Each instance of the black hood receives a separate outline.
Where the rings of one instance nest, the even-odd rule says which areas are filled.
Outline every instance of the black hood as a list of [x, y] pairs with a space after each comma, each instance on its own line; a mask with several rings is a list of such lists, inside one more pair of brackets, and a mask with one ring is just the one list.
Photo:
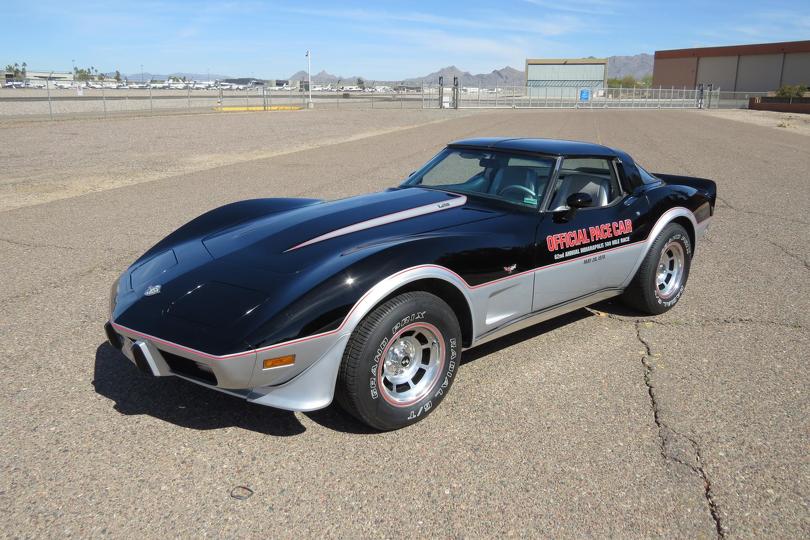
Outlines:
[[[331, 202], [309, 203], [287, 210], [255, 215], [243, 220], [233, 219], [224, 226], [216, 226], [216, 220], [205, 230], [195, 230], [193, 237], [181, 238], [138, 262], [122, 276], [121, 292], [114, 316], [118, 324], [136, 326], [145, 333], [182, 343], [200, 343], [201, 330], [205, 332], [205, 350], [217, 354], [245, 348], [247, 343], [233, 343], [230, 336], [245, 336], [235, 327], [240, 325], [246, 329], [256, 324], [255, 317], [269, 317], [369, 253], [392, 243], [401, 242], [442, 229], [496, 216], [498, 212], [464, 204], [464, 197], [446, 192], [417, 188], [407, 188], [366, 195]], [[147, 288], [160, 285], [160, 294], [146, 296]], [[337, 230], [338, 236], [328, 237]], [[417, 215], [410, 214], [416, 208]]]

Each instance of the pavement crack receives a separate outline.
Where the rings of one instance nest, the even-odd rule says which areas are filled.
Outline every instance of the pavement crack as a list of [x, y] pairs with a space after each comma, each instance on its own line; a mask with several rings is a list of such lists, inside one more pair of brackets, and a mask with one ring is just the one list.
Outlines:
[[810, 270], [810, 263], [805, 259], [799, 255], [795, 254], [787, 248], [776, 242], [769, 240], [768, 242], [772, 245], [780, 250], [791, 258], [801, 263], [806, 268], [804, 269]]
[[63, 276], [58, 279], [52, 280], [45, 283], [41, 286], [22, 292], [18, 294], [6, 297], [0, 300], [0, 307], [26, 300], [30, 298], [46, 292], [53, 292], [70, 286], [74, 286], [75, 280], [83, 278], [94, 274], [98, 272], [121, 272], [123, 268], [126, 268], [128, 260], [132, 260], [133, 255], [127, 254], [105, 261], [97, 263], [88, 268]]
[[48, 248], [61, 249], [73, 251], [80, 249], [75, 247], [69, 246], [64, 246], [52, 244], [41, 244], [25, 242], [2, 237], [0, 237], [0, 242], [4, 242], [12, 245], [29, 248]]
[[619, 315], [602, 311], [592, 308], [587, 308], [590, 312], [599, 317], [604, 317], [621, 322], [627, 323], [640, 324], [647, 328], [654, 326], [673, 327], [698, 327], [713, 326], [736, 325], [752, 325], [775, 326], [795, 330], [803, 330], [807, 328], [799, 322], [787, 322], [775, 320], [759, 319], [751, 317], [721, 317], [709, 318], [698, 321], [685, 321], [679, 320], [663, 321], [655, 319], [637, 318]]
[[653, 355], [650, 342], [643, 337], [641, 321], [624, 321], [633, 322], [635, 328], [637, 340], [643, 345], [644, 351], [641, 360], [644, 371], [644, 380], [658, 433], [660, 452], [665, 461], [677, 463], [688, 468], [702, 480], [704, 497], [707, 503], [709, 511], [715, 527], [717, 537], [725, 540], [727, 528], [723, 523], [722, 516], [715, 498], [710, 479], [705, 469], [704, 462], [699, 445], [696, 440], [680, 433], [670, 427], [662, 420], [660, 408], [654, 384], [652, 379], [654, 368], [651, 362]]
[[777, 215], [758, 211], [739, 208], [722, 199], [718, 195], [717, 199], [723, 204], [717, 208], [719, 208], [750, 215], [762, 217], [766, 217], [772, 219], [801, 224], [806, 225], [810, 225], [810, 222], [800, 219], [788, 218], [783, 215]]

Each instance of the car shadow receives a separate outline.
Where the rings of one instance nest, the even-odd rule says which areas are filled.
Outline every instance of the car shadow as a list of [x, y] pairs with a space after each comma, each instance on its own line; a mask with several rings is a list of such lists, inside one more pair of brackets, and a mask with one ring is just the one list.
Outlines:
[[352, 415], [344, 411], [340, 406], [334, 402], [324, 409], [304, 413], [309, 419], [323, 427], [336, 431], [352, 434], [359, 434], [364, 435], [382, 433], [379, 430], [369, 427], [353, 417]]
[[176, 377], [151, 377], [144, 375], [120, 352], [107, 343], [103, 343], [96, 350], [93, 386], [98, 394], [115, 401], [114, 409], [124, 415], [138, 415], [145, 414], [182, 427], [199, 430], [206, 430], [236, 427], [264, 434], [284, 437], [302, 434], [306, 429], [292, 412], [248, 403], [242, 399], [205, 388]]
[[651, 317], [651, 315], [644, 313], [642, 313], [626, 305], [618, 298], [611, 298], [590, 306], [592, 309], [612, 315], [636, 319], [637, 318]]
[[536, 337], [559, 328], [583, 319], [593, 316], [591, 312], [583, 308], [531, 326], [507, 335], [464, 352], [462, 356], [461, 365], [467, 364], [511, 346]]
[[[306, 429], [292, 412], [248, 403], [244, 400], [205, 388], [176, 377], [151, 377], [144, 375], [117, 350], [105, 342], [97, 348], [93, 384], [97, 393], [114, 401], [114, 409], [124, 415], [145, 414], [182, 427], [203, 430], [237, 427], [273, 436], [289, 436], [302, 434]], [[580, 309], [516, 332], [464, 352], [461, 365], [473, 362], [508, 347], [594, 315], [586, 309]], [[379, 431], [364, 425], [334, 403], [325, 409], [303, 413], [314, 422], [329, 429], [350, 434], [373, 434]]]

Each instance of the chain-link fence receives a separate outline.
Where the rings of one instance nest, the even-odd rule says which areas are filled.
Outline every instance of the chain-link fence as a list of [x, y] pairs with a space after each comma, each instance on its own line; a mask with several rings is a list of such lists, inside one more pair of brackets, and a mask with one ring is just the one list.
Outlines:
[[278, 108], [300, 108], [305, 106], [305, 96], [297, 90], [269, 91], [262, 87], [253, 87], [240, 90], [217, 88], [202, 89], [102, 88], [10, 88], [0, 89], [0, 118], [26, 118], [91, 117], [100, 118], [123, 115], [148, 115], [152, 114], [210, 112], [217, 110], [246, 110]]
[[513, 108], [517, 109], [540, 108], [622, 108], [643, 109], [746, 108], [750, 97], [766, 94], [747, 92], [723, 92], [718, 89], [656, 88], [637, 87], [627, 88], [532, 87], [518, 86], [490, 87], [454, 87], [426, 86], [422, 89], [424, 108]]
[[[384, 91], [314, 91], [311, 95], [313, 108], [342, 110], [361, 109], [508, 108], [521, 109], [554, 108], [641, 108], [664, 109], [709, 108], [747, 108], [748, 99], [766, 93], [733, 92], [679, 88], [600, 88], [507, 86], [499, 87], [441, 87], [434, 84], [416, 87], [406, 87]], [[123, 115], [150, 115], [221, 111], [276, 110], [307, 108], [309, 92], [291, 88], [276, 89], [262, 86], [240, 89], [211, 88], [201, 89], [103, 88], [0, 88], [0, 118], [109, 117]]]

